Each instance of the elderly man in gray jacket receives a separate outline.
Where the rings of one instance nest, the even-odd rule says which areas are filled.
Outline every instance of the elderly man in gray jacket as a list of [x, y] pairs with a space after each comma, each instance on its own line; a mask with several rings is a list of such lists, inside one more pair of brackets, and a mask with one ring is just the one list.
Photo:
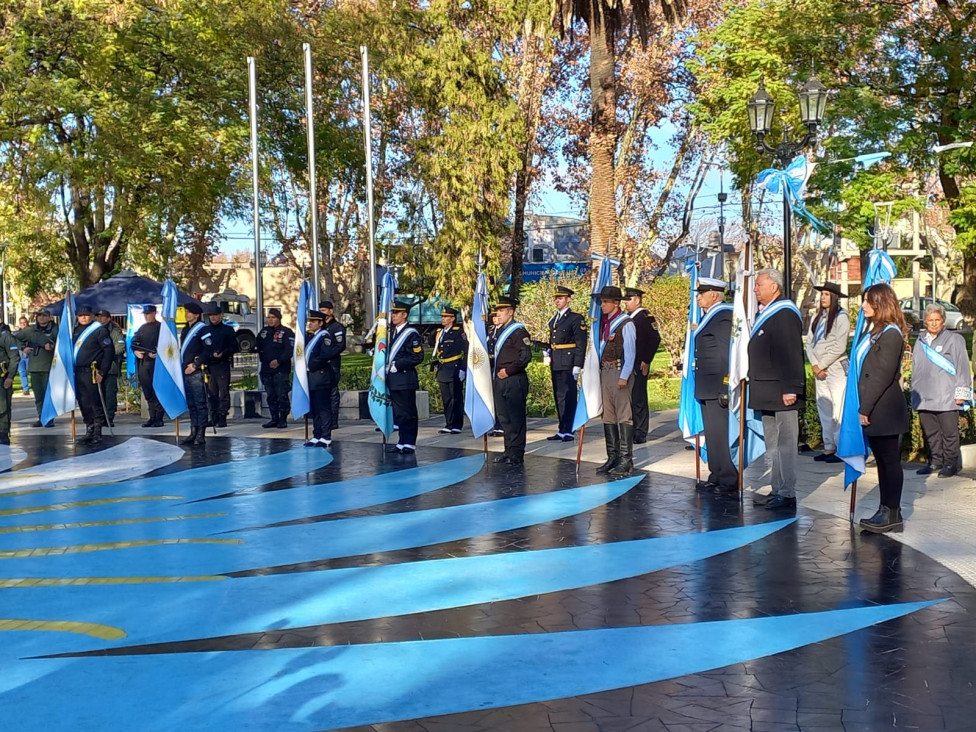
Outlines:
[[926, 308], [924, 316], [925, 329], [918, 339], [913, 350], [911, 392], [912, 407], [918, 412], [921, 426], [929, 448], [929, 464], [916, 472], [923, 476], [938, 470], [939, 477], [952, 477], [960, 468], [959, 410], [973, 397], [969, 360], [964, 337], [945, 328], [945, 311], [939, 304], [932, 304]]

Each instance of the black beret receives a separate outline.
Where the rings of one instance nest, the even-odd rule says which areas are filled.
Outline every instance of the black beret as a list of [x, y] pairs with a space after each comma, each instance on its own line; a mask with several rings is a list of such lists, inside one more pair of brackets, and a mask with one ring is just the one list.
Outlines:
[[332, 301], [327, 300], [320, 302], [319, 307], [322, 309], [334, 309], [334, 305]]
[[157, 308], [155, 304], [150, 304], [144, 306], [142, 311], [144, 314], [153, 313], [157, 312]]
[[90, 316], [94, 314], [92, 308], [87, 305], [80, 305], [76, 311], [76, 315], [88, 315]]
[[282, 315], [280, 308], [270, 308], [267, 312], [267, 316], [272, 316], [281, 319]]
[[204, 312], [201, 304], [196, 301], [192, 301], [184, 305], [184, 311], [200, 315]]

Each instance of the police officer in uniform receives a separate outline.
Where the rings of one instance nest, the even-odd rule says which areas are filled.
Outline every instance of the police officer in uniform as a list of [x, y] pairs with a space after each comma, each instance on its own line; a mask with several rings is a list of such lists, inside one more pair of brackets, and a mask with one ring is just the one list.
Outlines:
[[187, 322], [180, 334], [184, 387], [191, 425], [191, 432], [187, 437], [180, 441], [180, 445], [204, 445], [206, 428], [208, 420], [206, 386], [204, 380], [204, 370], [210, 362], [213, 352], [210, 334], [202, 319], [203, 308], [200, 303], [193, 301], [184, 306]]
[[561, 285], [556, 288], [554, 299], [557, 312], [548, 322], [549, 338], [544, 356], [550, 367], [553, 390], [559, 423], [557, 433], [546, 440], [568, 442], [573, 441], [573, 425], [577, 403], [578, 387], [577, 380], [583, 366], [586, 352], [586, 323], [582, 315], [570, 310], [570, 299], [575, 292], [569, 288]]
[[[489, 315], [490, 323], [486, 329], [486, 334], [487, 346], [489, 357], [489, 364], [494, 374], [494, 364], [495, 342], [498, 333], [500, 332], [498, 326], [498, 313], [493, 311]], [[488, 436], [493, 437], [503, 437], [504, 433], [499, 424], [496, 410], [496, 418], [494, 427], [488, 432]]]
[[[319, 311], [325, 316], [324, 328], [332, 334], [332, 340], [341, 346], [340, 353], [345, 349], [346, 342], [346, 329], [334, 316], [334, 305], [332, 301], [327, 300], [320, 303]], [[338, 355], [330, 360], [334, 373], [330, 395], [332, 416], [330, 430], [338, 429], [338, 423], [340, 404], [339, 384], [341, 373], [341, 357]]]
[[233, 356], [240, 351], [234, 329], [223, 321], [223, 315], [218, 304], [211, 301], [204, 306], [209, 324], [207, 328], [210, 335], [213, 353], [207, 365], [207, 385], [210, 420], [215, 427], [226, 427], [228, 414], [230, 409], [230, 385]]
[[647, 387], [649, 368], [659, 347], [661, 340], [656, 321], [642, 305], [643, 291], [636, 288], [626, 288], [624, 295], [624, 306], [630, 316], [636, 331], [636, 361], [634, 371], [634, 381], [632, 397], [632, 412], [635, 444], [644, 444], [647, 439], [649, 420], [647, 393]]
[[10, 445], [9, 433], [13, 390], [13, 376], [18, 370], [20, 359], [19, 349], [15, 338], [5, 324], [0, 324], [0, 445]]
[[[21, 353], [29, 358], [28, 371], [30, 379], [30, 387], [33, 392], [38, 419], [32, 426], [42, 427], [40, 419], [54, 354], [55, 345], [58, 333], [49, 310], [41, 309], [35, 315], [35, 323], [17, 332], [15, 336], [20, 346]], [[52, 418], [44, 427], [53, 427], [55, 422]]]
[[416, 404], [416, 393], [419, 387], [419, 380], [415, 368], [422, 363], [424, 357], [421, 337], [417, 331], [407, 324], [409, 304], [399, 301], [394, 303], [391, 312], [392, 327], [389, 338], [389, 370], [386, 378], [393, 409], [393, 419], [398, 428], [398, 442], [396, 446], [387, 446], [387, 452], [397, 452], [401, 454], [410, 454], [415, 452], [419, 422]]
[[110, 332], [94, 319], [92, 308], [83, 305], [77, 308], [77, 324], [74, 328], [72, 335], [75, 353], [74, 381], [77, 398], [86, 427], [86, 435], [78, 440], [93, 445], [100, 443], [102, 438], [102, 429], [106, 420], [105, 408], [103, 404], [104, 392], [103, 382], [115, 359], [115, 352]]
[[290, 408], [289, 395], [291, 384], [291, 364], [294, 348], [294, 332], [281, 324], [281, 311], [277, 308], [270, 308], [267, 315], [267, 326], [258, 333], [256, 347], [260, 361], [260, 377], [266, 391], [270, 417], [269, 421], [263, 424], [262, 428], [287, 428], [287, 416]]
[[493, 375], [494, 406], [499, 425], [504, 434], [505, 449], [502, 455], [495, 457], [494, 462], [516, 466], [523, 464], [526, 441], [526, 402], [529, 386], [526, 368], [531, 359], [531, 339], [524, 325], [514, 320], [518, 299], [511, 297], [500, 297], [494, 309], [497, 314], [495, 343], [492, 349], [494, 354]]
[[602, 418], [604, 425], [608, 459], [596, 471], [616, 476], [629, 476], [633, 468], [633, 436], [632, 405], [633, 373], [636, 360], [636, 332], [630, 317], [620, 309], [620, 302], [623, 298], [621, 290], [615, 286], [605, 286], [594, 298], [600, 299], [601, 316], [598, 322], [600, 329], [599, 339], [601, 350], [600, 374], [603, 405]]
[[731, 458], [729, 443], [728, 384], [730, 347], [732, 320], [732, 307], [722, 302], [727, 283], [717, 279], [700, 277], [697, 290], [697, 301], [704, 314], [694, 332], [695, 397], [701, 404], [708, 461], [709, 475], [707, 481], [698, 484], [697, 488], [730, 494], [737, 493], [738, 474]]
[[120, 365], [124, 358], [126, 349], [125, 342], [125, 334], [122, 330], [112, 319], [110, 312], [105, 309], [99, 309], [95, 316], [98, 321], [109, 333], [113, 343], [114, 358], [110, 370], [105, 376], [102, 386], [105, 397], [109, 425], [114, 427], [114, 418], [117, 412]]
[[465, 373], [468, 343], [462, 326], [456, 322], [459, 310], [444, 306], [441, 313], [442, 327], [436, 334], [433, 358], [430, 363], [431, 370], [435, 371], [444, 407], [445, 427], [438, 431], [442, 434], [458, 434], [462, 431], [464, 415], [463, 381]]
[[313, 436], [305, 445], [311, 447], [317, 446], [326, 447], [331, 446], [333, 425], [331, 392], [334, 384], [337, 380], [338, 368], [333, 362], [338, 361], [344, 348], [344, 339], [337, 340], [335, 331], [326, 327], [326, 316], [324, 312], [312, 310], [308, 313], [305, 357], [307, 365], [310, 407], [313, 426]]
[[151, 304], [144, 306], [143, 311], [146, 321], [135, 333], [131, 343], [131, 347], [137, 360], [137, 378], [148, 406], [149, 418], [141, 427], [163, 427], [164, 411], [155, 393], [153, 382], [153, 378], [157, 355], [157, 349], [160, 326], [160, 322], [156, 320], [157, 307]]

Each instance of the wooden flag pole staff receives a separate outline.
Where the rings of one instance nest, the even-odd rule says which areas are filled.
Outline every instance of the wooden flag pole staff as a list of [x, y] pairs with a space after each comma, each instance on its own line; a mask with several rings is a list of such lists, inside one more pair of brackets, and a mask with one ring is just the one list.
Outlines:
[[854, 524], [855, 506], [856, 500], [857, 484], [857, 480], [854, 480], [851, 485], [851, 494], [849, 512], [849, 520], [852, 525]]
[[577, 449], [576, 462], [576, 472], [578, 476], [581, 462], [581, 455], [583, 446], [583, 442], [585, 437], [585, 423], [580, 429], [580, 431]]
[[180, 434], [179, 417], [176, 417], [173, 421], [175, 432], [175, 438], [178, 444], [179, 442]]
[[695, 435], [695, 446], [696, 468], [696, 481], [699, 482], [701, 481], [701, 468], [700, 451], [701, 447], [700, 442], [700, 433]]
[[309, 425], [308, 416], [307, 413], [304, 417], [304, 432], [305, 442], [309, 442]]
[[70, 421], [71, 427], [71, 437], [73, 443], [76, 438], [76, 421], [75, 410], [71, 410], [71, 417]]

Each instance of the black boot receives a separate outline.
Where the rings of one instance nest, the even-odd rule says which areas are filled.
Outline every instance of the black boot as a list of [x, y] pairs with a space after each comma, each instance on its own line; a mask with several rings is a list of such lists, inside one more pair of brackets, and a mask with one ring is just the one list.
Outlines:
[[196, 439], [199, 428], [195, 426], [191, 427], [191, 431], [187, 437], [181, 439], [179, 442], [180, 445], [190, 445], [194, 444]]
[[86, 424], [86, 432], [84, 436], [80, 437], [75, 440], [76, 444], [89, 444], [94, 433], [94, 424]]
[[286, 429], [289, 427], [288, 422], [288, 410], [279, 411], [276, 427], [280, 429]]
[[92, 445], [96, 445], [102, 442], [102, 424], [94, 424], [90, 432], [90, 435], [88, 439], [88, 444]]
[[221, 415], [216, 418], [216, 426], [219, 428], [227, 428], [227, 420], [226, 415]]
[[269, 421], [266, 422], [261, 425], [264, 429], [276, 428], [278, 425], [278, 419], [277, 412], [272, 410], [270, 414], [271, 414]]
[[164, 411], [161, 409], [152, 416], [153, 422], [150, 426], [153, 427], [164, 427]]
[[140, 426], [144, 427], [142, 428], [148, 428], [156, 426], [155, 421], [155, 420], [151, 415], [150, 418]]
[[632, 474], [633, 468], [633, 454], [634, 432], [633, 424], [619, 424], [618, 427], [620, 436], [619, 459], [615, 466], [609, 470], [609, 474], [616, 477], [626, 477]]
[[884, 533], [892, 531], [900, 532], [903, 528], [903, 520], [900, 509], [893, 509], [885, 506], [881, 506], [876, 514], [870, 518], [860, 520], [859, 525], [862, 530], [868, 531], [874, 533]]
[[608, 460], [596, 469], [596, 473], [607, 473], [615, 466], [620, 457], [620, 435], [618, 425], [604, 423], [605, 437]]
[[200, 446], [205, 445], [205, 441], [206, 427], [201, 425], [195, 429], [195, 435], [192, 444], [196, 446]]

